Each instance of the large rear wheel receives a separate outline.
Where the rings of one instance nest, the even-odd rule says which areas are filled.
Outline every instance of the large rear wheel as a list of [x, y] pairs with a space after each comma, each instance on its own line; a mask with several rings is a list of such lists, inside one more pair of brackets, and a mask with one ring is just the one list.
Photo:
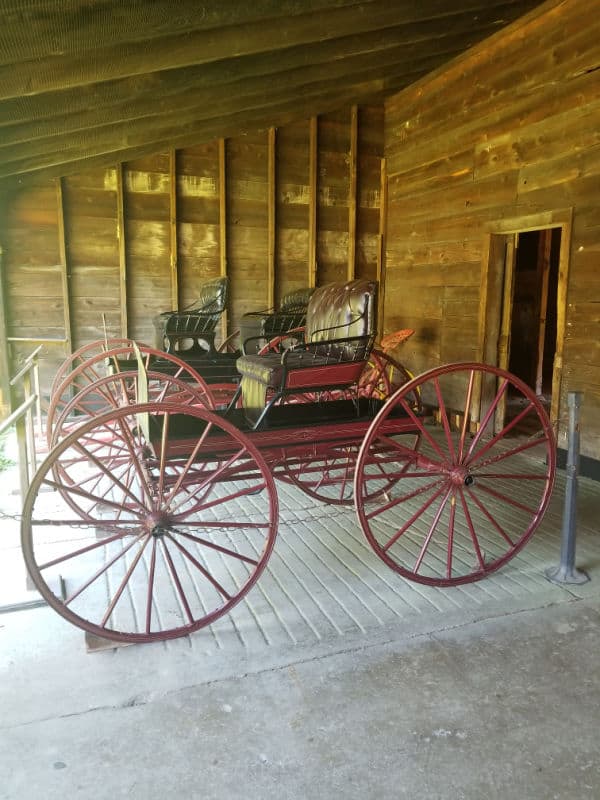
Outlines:
[[[371, 546], [384, 562], [406, 578], [425, 584], [445, 586], [477, 580], [502, 566], [524, 546], [539, 525], [550, 498], [555, 474], [555, 443], [551, 424], [539, 399], [522, 381], [502, 369], [475, 363], [446, 365], [429, 371], [406, 384], [388, 402], [374, 420], [364, 440], [357, 461], [355, 480], [355, 500], [359, 521]], [[405, 444], [406, 431], [413, 431], [419, 435], [418, 449]], [[421, 413], [415, 413], [411, 404], [417, 391], [423, 407]], [[383, 482], [382, 472], [387, 478], [386, 494], [378, 496], [375, 490]]]

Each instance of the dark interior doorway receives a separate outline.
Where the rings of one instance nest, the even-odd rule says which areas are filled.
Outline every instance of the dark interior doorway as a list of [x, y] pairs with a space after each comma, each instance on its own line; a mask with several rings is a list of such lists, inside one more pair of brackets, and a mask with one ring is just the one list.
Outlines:
[[516, 246], [510, 338], [509, 370], [522, 379], [549, 407], [551, 402], [553, 370], [557, 338], [557, 297], [561, 232], [560, 227], [519, 233], [516, 238]]

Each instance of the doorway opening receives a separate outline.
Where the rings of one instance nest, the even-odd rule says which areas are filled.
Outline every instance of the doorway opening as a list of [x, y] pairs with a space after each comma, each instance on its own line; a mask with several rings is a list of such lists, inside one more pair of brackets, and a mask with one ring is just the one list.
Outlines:
[[561, 236], [561, 228], [550, 228], [516, 233], [515, 241], [511, 311], [507, 309], [510, 319], [508, 370], [520, 378], [537, 394], [549, 411], [551, 405], [553, 372], [557, 343], [557, 305]]
[[[552, 424], [559, 422], [560, 390], [562, 378], [562, 359], [565, 335], [566, 308], [572, 221], [572, 209], [562, 209], [519, 218], [500, 220], [494, 223], [487, 239], [486, 257], [482, 271], [479, 356], [481, 361], [501, 367], [516, 375], [534, 392], [548, 410]], [[504, 397], [498, 402], [494, 416], [494, 428], [498, 432], [519, 410], [511, 406], [510, 397]], [[484, 383], [478, 393], [480, 414], [484, 413], [494, 399], [496, 390], [491, 381], [489, 386]], [[514, 429], [517, 434], [527, 433]]]

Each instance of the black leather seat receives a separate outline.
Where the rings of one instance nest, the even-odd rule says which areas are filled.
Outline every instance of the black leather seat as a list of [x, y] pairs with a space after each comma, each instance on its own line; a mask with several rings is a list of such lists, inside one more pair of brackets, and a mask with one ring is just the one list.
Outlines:
[[274, 312], [264, 311], [250, 312], [243, 315], [240, 322], [240, 336], [243, 352], [251, 354], [256, 352], [265, 344], [274, 337], [305, 325], [307, 308], [311, 296], [314, 291], [314, 288], [303, 288], [284, 295], [278, 310]]
[[[247, 354], [237, 359], [237, 368], [242, 377], [241, 388], [246, 416], [258, 428], [270, 407], [287, 395], [307, 391], [348, 387], [356, 384], [372, 348], [376, 332], [377, 306], [377, 281], [356, 280], [345, 284], [331, 284], [315, 290], [310, 299], [307, 310], [305, 342], [280, 354], [255, 355]], [[269, 402], [265, 403], [268, 390], [272, 390]]]
[[217, 325], [226, 307], [229, 285], [227, 277], [219, 277], [206, 282], [201, 287], [198, 299], [189, 307], [182, 311], [164, 312], [156, 316], [153, 321], [155, 329], [155, 341], [157, 349], [163, 349], [167, 352], [176, 352], [182, 355], [196, 355], [215, 352], [214, 343]]

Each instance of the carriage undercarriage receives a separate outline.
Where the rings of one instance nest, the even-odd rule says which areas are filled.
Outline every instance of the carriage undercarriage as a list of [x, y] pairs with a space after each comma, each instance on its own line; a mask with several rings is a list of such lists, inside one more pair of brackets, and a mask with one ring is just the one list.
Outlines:
[[[358, 522], [371, 548], [387, 566], [407, 579], [434, 586], [450, 586], [477, 580], [500, 568], [522, 548], [538, 526], [550, 498], [555, 468], [554, 441], [551, 426], [538, 399], [520, 380], [498, 369], [472, 362], [435, 368], [405, 383], [393, 393], [382, 389], [381, 380], [364, 384], [362, 389], [294, 393], [270, 410], [265, 426], [255, 431], [240, 407], [210, 408], [205, 384], [173, 375], [154, 378], [155, 396], [140, 404], [139, 371], [120, 372], [116, 384], [122, 389], [132, 380], [136, 394], [119, 399], [112, 385], [108, 410], [76, 416], [74, 424], [64, 424], [29, 491], [23, 515], [23, 548], [28, 568], [41, 593], [61, 615], [93, 634], [119, 641], [136, 642], [166, 639], [188, 634], [225, 615], [250, 590], [266, 566], [276, 541], [278, 522], [277, 480], [290, 483], [318, 501], [354, 506]], [[96, 396], [104, 397], [111, 375], [92, 380]], [[496, 514], [498, 504], [510, 509], [510, 524]], [[65, 588], [64, 596], [56, 590], [57, 581]]]

